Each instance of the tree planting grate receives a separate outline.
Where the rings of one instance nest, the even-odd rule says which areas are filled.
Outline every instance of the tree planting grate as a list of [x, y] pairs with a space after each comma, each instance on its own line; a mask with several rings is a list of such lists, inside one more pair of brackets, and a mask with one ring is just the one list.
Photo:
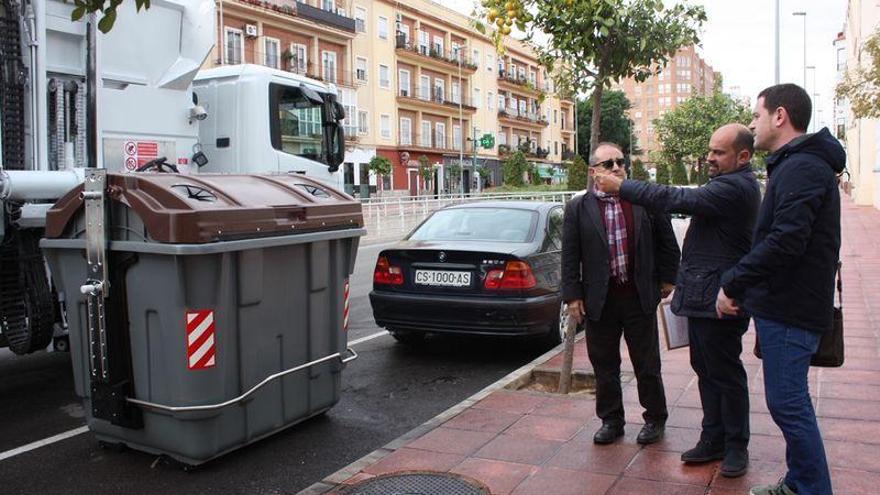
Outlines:
[[340, 493], [344, 495], [489, 495], [489, 491], [475, 482], [453, 474], [440, 473], [414, 472], [402, 474], [390, 474], [369, 479], [344, 489]]

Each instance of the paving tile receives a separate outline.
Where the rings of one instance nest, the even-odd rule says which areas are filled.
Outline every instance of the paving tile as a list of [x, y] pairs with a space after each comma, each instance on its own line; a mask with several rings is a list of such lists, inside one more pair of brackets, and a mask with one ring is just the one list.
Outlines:
[[441, 427], [438, 427], [419, 438], [406, 445], [407, 448], [418, 449], [451, 454], [469, 455], [474, 452], [494, 438], [497, 434], [488, 432], [472, 431]]
[[362, 470], [369, 474], [378, 475], [401, 471], [422, 470], [445, 472], [462, 462], [466, 458], [461, 455], [449, 454], [416, 449], [402, 448], [393, 452], [376, 463]]
[[736, 478], [727, 478], [716, 472], [711, 484], [712, 488], [726, 489], [736, 491], [740, 493], [748, 493], [749, 489], [754, 486], [764, 485], [773, 483], [779, 480], [786, 472], [786, 467], [783, 461], [778, 458], [773, 461], [759, 461], [751, 460], [748, 472], [743, 476]]
[[775, 436], [780, 436], [782, 435], [781, 431], [774, 421], [769, 413], [760, 413], [754, 412], [750, 414], [750, 430], [752, 434], [757, 434]]
[[664, 437], [661, 441], [646, 446], [647, 449], [681, 453], [694, 447], [699, 440], [701, 431], [698, 423], [695, 428], [688, 428], [667, 426]]
[[623, 472], [628, 465], [641, 449], [636, 443], [620, 441], [609, 445], [597, 445], [592, 442], [592, 431], [585, 431], [563, 445], [559, 450], [546, 464], [548, 466], [572, 470], [581, 470], [599, 473], [617, 475]]
[[582, 429], [586, 422], [579, 419], [532, 415], [526, 415], [513, 425], [507, 429], [505, 433], [513, 435], [528, 435], [551, 440], [565, 441], [570, 439]]
[[848, 369], [845, 365], [844, 368], [836, 369], [824, 369], [821, 378], [822, 382], [831, 382], [842, 383], [861, 384], [880, 385], [880, 371], [868, 371]]
[[861, 443], [855, 443], [851, 441], [825, 440], [824, 443], [829, 466], [855, 469], [877, 473], [880, 473], [880, 456], [877, 455], [878, 451], [877, 445]]
[[478, 409], [488, 409], [501, 411], [518, 414], [526, 414], [531, 412], [546, 401], [546, 397], [520, 392], [497, 391], [473, 406]]
[[831, 470], [832, 484], [835, 493], [842, 494], [870, 494], [877, 493], [880, 486], [880, 474], [850, 469], [833, 467]]
[[616, 478], [613, 476], [582, 471], [574, 471], [548, 467], [540, 469], [521, 484], [514, 490], [513, 495], [604, 495], [614, 483]]
[[538, 466], [542, 464], [556, 453], [562, 445], [562, 442], [549, 440], [537, 437], [525, 435], [519, 435], [501, 434], [476, 452], [472, 457], [507, 461]]
[[855, 441], [872, 444], [880, 444], [880, 422], [829, 418], [819, 418], [820, 427], [824, 439], [829, 440]]
[[855, 384], [845, 383], [835, 383], [823, 383], [820, 388], [819, 393], [819, 398], [823, 400], [828, 399], [848, 399], [865, 400], [880, 401], [880, 386], [874, 385]]
[[880, 403], [876, 400], [829, 399], [827, 400], [821, 400], [818, 405], [817, 416], [822, 417], [826, 417], [875, 421], [880, 421]]
[[693, 485], [663, 482], [648, 480], [626, 477], [621, 477], [608, 493], [608, 495], [703, 495], [706, 491], [706, 487], [701, 485]]
[[520, 419], [523, 414], [487, 409], [483, 409], [469, 408], [443, 424], [444, 427], [464, 430], [477, 431], [483, 431], [495, 433], [499, 433]]
[[343, 482], [344, 485], [353, 485], [374, 477], [376, 476], [371, 474], [360, 472], [348, 479]]
[[717, 462], [700, 465], [687, 465], [681, 462], [679, 453], [667, 452], [645, 449], [639, 453], [631, 464], [624, 472], [625, 476], [651, 480], [707, 486], [713, 477]]
[[450, 471], [478, 480], [490, 488], [492, 495], [506, 495], [512, 492], [520, 483], [538, 469], [534, 466], [512, 463], [502, 461], [473, 458], [468, 458]]
[[780, 435], [770, 436], [766, 435], [752, 434], [750, 437], [749, 447], [748, 448], [751, 460], [764, 460], [769, 461], [783, 459], [785, 458], [786, 444], [784, 438]]
[[671, 412], [666, 426], [670, 426], [686, 428], [699, 428], [702, 422], [703, 412], [701, 408], [674, 407]]
[[560, 417], [578, 419], [586, 422], [595, 418], [595, 402], [592, 398], [588, 399], [579, 399], [551, 397], [535, 409], [532, 414], [536, 415]]

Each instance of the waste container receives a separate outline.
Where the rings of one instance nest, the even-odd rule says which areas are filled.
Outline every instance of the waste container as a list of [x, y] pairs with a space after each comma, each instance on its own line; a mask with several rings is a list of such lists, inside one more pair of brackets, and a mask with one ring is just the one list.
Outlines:
[[[138, 450], [165, 455], [195, 466], [330, 409], [339, 399], [341, 369], [354, 355], [346, 347], [348, 277], [353, 271], [359, 236], [365, 234], [359, 201], [301, 175], [247, 176], [243, 175], [107, 174], [89, 173], [85, 184], [66, 194], [47, 214], [46, 238], [41, 241], [56, 287], [66, 295], [76, 393], [84, 399], [88, 426], [101, 442], [124, 444]], [[99, 274], [106, 266], [107, 274], [103, 285]]]

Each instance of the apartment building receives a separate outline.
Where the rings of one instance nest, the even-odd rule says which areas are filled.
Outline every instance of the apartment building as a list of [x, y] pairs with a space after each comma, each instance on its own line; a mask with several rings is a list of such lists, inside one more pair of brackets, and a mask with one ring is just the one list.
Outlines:
[[[880, 124], [877, 119], [855, 118], [846, 101], [837, 101], [835, 107], [835, 120], [845, 128], [845, 141], [851, 186], [848, 190], [856, 204], [880, 208], [880, 195], [877, 190], [880, 179], [880, 157], [878, 153], [880, 138]], [[852, 71], [858, 68], [868, 69], [871, 63], [870, 57], [862, 49], [867, 38], [876, 32], [880, 23], [880, 7], [877, 3], [860, 0], [849, 0], [847, 15], [842, 36], [835, 44], [844, 48], [843, 52], [838, 52], [838, 61], [845, 60], [845, 67], [840, 67], [840, 71]]]
[[633, 121], [633, 130], [637, 147], [642, 152], [632, 155], [650, 164], [649, 156], [651, 152], [657, 151], [661, 148], [654, 130], [653, 122], [692, 96], [712, 94], [715, 83], [715, 73], [693, 45], [678, 50], [661, 72], [640, 83], [631, 78], [624, 79], [615, 88], [624, 91], [632, 106], [628, 115]]
[[[511, 38], [503, 57], [498, 55], [490, 38], [472, 28], [469, 17], [427, 0], [419, 0], [403, 3], [387, 0], [220, 0], [217, 30], [222, 39], [210, 64], [257, 63], [335, 83], [346, 111], [347, 150], [343, 171], [347, 191], [364, 196], [378, 191], [403, 195], [467, 191], [477, 184], [476, 168], [490, 171], [481, 182], [496, 185], [501, 183], [500, 161], [515, 148], [525, 150], [529, 160], [540, 165], [542, 177], [558, 178], [562, 158], [570, 159], [574, 148], [574, 103], [554, 96], [551, 80], [530, 48]], [[367, 164], [376, 155], [387, 157], [394, 166], [390, 176], [378, 179], [369, 172]], [[485, 133], [495, 136], [495, 147], [485, 150], [477, 143]], [[418, 171], [425, 159], [433, 171], [427, 182]]]

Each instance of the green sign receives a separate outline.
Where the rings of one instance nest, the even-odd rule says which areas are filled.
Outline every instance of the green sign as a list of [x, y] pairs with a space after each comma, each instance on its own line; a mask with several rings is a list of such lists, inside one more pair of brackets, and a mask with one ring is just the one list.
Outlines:
[[490, 149], [494, 147], [495, 143], [495, 138], [493, 134], [485, 134], [481, 137], [480, 142], [481, 146], [486, 149]]

